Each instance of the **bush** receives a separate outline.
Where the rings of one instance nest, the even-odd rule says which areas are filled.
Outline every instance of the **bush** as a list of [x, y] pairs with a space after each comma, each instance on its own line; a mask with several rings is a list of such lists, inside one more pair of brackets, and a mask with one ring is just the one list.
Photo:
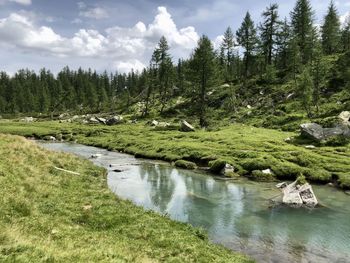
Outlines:
[[192, 170], [197, 168], [197, 165], [195, 163], [188, 161], [182, 160], [178, 160], [175, 162], [175, 166], [181, 168], [188, 169]]

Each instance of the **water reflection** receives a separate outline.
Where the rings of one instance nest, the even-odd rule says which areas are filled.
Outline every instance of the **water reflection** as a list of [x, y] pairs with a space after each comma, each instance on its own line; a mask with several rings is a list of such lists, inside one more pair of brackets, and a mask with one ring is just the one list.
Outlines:
[[278, 194], [273, 184], [255, 183], [243, 180], [232, 182], [218, 181], [211, 177], [195, 172], [175, 169], [169, 165], [136, 159], [131, 156], [106, 151], [92, 147], [64, 144], [46, 144], [45, 147], [74, 153], [87, 157], [94, 153], [103, 153], [102, 158], [94, 160], [97, 164], [107, 167], [112, 163], [124, 170], [120, 173], [109, 172], [108, 179], [109, 186], [118, 196], [131, 200], [137, 204], [164, 214], [168, 214], [171, 218], [205, 228], [214, 242], [220, 243], [235, 250], [239, 250], [252, 256], [261, 262], [350, 262], [350, 216], [349, 197], [342, 193], [326, 187], [315, 187], [316, 194], [328, 208], [309, 210], [296, 210], [283, 207], [275, 208], [269, 208], [268, 199]]

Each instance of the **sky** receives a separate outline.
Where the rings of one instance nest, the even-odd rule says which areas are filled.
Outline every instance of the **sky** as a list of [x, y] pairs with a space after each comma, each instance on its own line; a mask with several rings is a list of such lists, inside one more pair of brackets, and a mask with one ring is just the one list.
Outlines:
[[[85, 69], [91, 68], [100, 72], [106, 70], [110, 72], [128, 72], [132, 69], [141, 70], [148, 65], [151, 55], [161, 36], [165, 36], [169, 43], [174, 62], [181, 57], [187, 58], [191, 53], [201, 35], [205, 34], [209, 36], [215, 46], [219, 45], [224, 31], [229, 26], [236, 32], [248, 10], [257, 24], [260, 20], [262, 11], [272, 2], [279, 4], [279, 13], [281, 18], [288, 17], [295, 4], [294, 0], [177, 0], [130, 0], [126, 1], [116, 0], [85, 1], [63, 0], [0, 0], [0, 71], [5, 71], [11, 74], [22, 68], [28, 68], [37, 71], [44, 67], [56, 73], [65, 66], [75, 69], [81, 67]], [[315, 12], [315, 24], [321, 24], [329, 4], [329, 0], [311, 0], [312, 6]], [[337, 0], [335, 3], [342, 21], [350, 14], [350, 0]]]

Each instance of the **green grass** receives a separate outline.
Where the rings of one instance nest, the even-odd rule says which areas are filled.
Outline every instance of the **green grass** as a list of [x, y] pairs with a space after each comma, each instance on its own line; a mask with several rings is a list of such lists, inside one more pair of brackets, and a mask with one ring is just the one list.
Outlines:
[[[241, 124], [233, 124], [214, 131], [198, 130], [192, 133], [185, 133], [177, 131], [158, 131], [142, 122], [137, 124], [126, 124], [109, 127], [101, 125], [92, 125], [70, 124], [54, 122], [21, 123], [17, 122], [1, 122], [0, 127], [0, 132], [40, 138], [49, 135], [57, 136], [61, 134], [71, 140], [76, 140], [80, 143], [133, 154], [139, 157], [145, 157], [153, 159], [160, 159], [173, 162], [180, 160], [190, 161], [200, 165], [208, 165], [209, 161], [216, 160], [224, 160], [234, 166], [236, 172], [240, 175], [251, 177], [254, 171], [271, 169], [275, 176], [260, 178], [264, 180], [269, 179], [294, 180], [302, 173], [310, 182], [325, 183], [337, 181], [340, 187], [350, 189], [350, 164], [349, 160], [350, 154], [350, 149], [349, 145], [338, 147], [324, 146], [313, 149], [306, 149], [304, 145], [289, 143], [284, 141], [287, 137], [297, 136], [296, 133], [279, 131], [270, 129], [258, 128]], [[254, 180], [259, 180], [259, 172], [254, 172]]]
[[[50, 152], [39, 147], [34, 143], [19, 137], [0, 134], [0, 187], [1, 191], [0, 206], [0, 262], [250, 262], [247, 258], [216, 245], [211, 244], [202, 230], [194, 228], [186, 224], [175, 222], [164, 216], [143, 209], [134, 205], [130, 202], [121, 200], [109, 191], [106, 182], [106, 171], [95, 166], [90, 162], [68, 154]], [[32, 129], [43, 135], [50, 132], [48, 128], [31, 126], [22, 126], [22, 133], [27, 129]], [[80, 175], [74, 175], [56, 170], [54, 166], [80, 173]], [[11, 127], [20, 129], [20, 125]], [[43, 123], [39, 125], [48, 125]]]

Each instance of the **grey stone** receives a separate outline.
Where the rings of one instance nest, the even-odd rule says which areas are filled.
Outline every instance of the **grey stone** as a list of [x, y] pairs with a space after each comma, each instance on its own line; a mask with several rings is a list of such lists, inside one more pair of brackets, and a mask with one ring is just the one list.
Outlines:
[[302, 136], [318, 141], [324, 140], [323, 127], [315, 123], [305, 123], [307, 124], [303, 124], [299, 127], [301, 127], [301, 132]]
[[318, 202], [311, 185], [307, 183], [303, 185], [298, 185], [296, 181], [282, 188], [283, 196], [282, 202], [287, 205], [292, 207], [296, 207], [296, 208], [304, 206], [313, 208], [314, 207], [318, 204]]
[[265, 174], [269, 175], [273, 175], [273, 173], [271, 169], [265, 169], [267, 170], [262, 170], [262, 173]]
[[153, 120], [150, 125], [154, 127], [157, 127], [159, 124], [159, 122], [155, 120]]
[[123, 122], [123, 117], [121, 116], [114, 116], [110, 118], [106, 121], [106, 124], [110, 126], [119, 124]]
[[338, 117], [341, 122], [347, 125], [349, 125], [350, 123], [350, 112], [348, 111], [344, 111], [340, 113]]
[[188, 121], [183, 120], [181, 123], [181, 125], [180, 130], [184, 132], [191, 132], [195, 131], [195, 129], [192, 125], [187, 122]]
[[229, 164], [226, 163], [224, 167], [220, 172], [221, 175], [225, 176], [229, 177], [227, 176], [231, 176], [233, 175], [235, 170], [233, 166]]
[[102, 124], [106, 124], [107, 120], [105, 118], [97, 117], [95, 118]]
[[99, 122], [95, 117], [91, 117], [88, 121], [88, 123], [93, 124], [98, 124]]

